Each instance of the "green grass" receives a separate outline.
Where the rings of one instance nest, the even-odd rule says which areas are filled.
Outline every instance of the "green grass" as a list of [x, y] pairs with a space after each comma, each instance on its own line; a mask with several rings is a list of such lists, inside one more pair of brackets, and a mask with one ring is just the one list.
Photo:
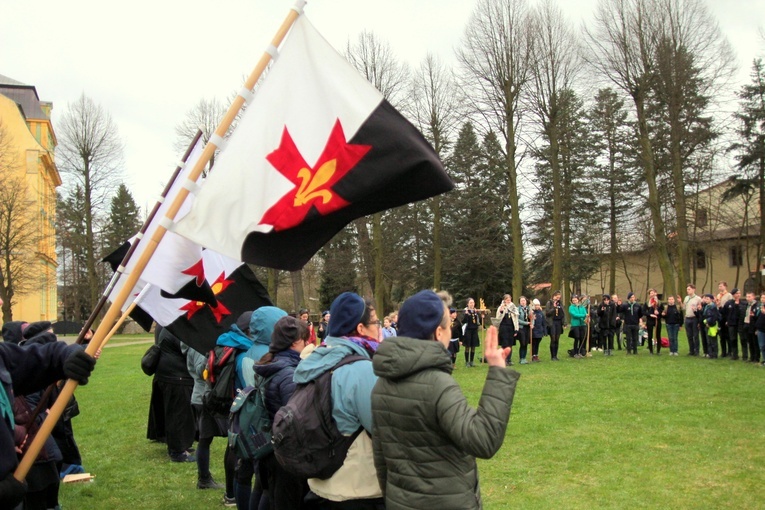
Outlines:
[[[607, 358], [598, 353], [584, 360], [563, 359], [557, 363], [549, 362], [549, 339], [545, 338], [541, 348], [543, 363], [513, 367], [521, 373], [505, 443], [495, 458], [478, 462], [485, 509], [548, 508], [762, 508], [759, 486], [765, 477], [764, 410], [762, 403], [764, 369], [739, 361], [702, 359], [685, 357], [686, 342], [681, 334], [681, 356], [651, 356], [641, 347], [638, 356], [626, 357], [622, 350]], [[164, 446], [145, 439], [151, 379], [142, 374], [138, 365], [146, 345], [131, 345], [106, 350], [89, 385], [77, 390], [82, 414], [73, 421], [86, 469], [97, 477], [91, 483], [62, 485], [61, 500], [64, 508], [208, 509], [220, 507], [221, 491], [196, 491], [196, 465], [169, 463]], [[484, 364], [467, 370], [461, 357], [455, 375], [473, 404], [477, 403], [487, 369]], [[213, 442], [213, 471], [219, 481], [223, 480], [221, 463], [224, 441], [221, 437]], [[569, 340], [562, 342], [561, 353], [571, 347]]]

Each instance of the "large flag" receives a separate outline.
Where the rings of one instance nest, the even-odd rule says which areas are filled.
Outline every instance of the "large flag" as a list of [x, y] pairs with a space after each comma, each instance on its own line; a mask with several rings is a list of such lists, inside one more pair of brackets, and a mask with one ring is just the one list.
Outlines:
[[381, 94], [326, 42], [302, 14], [293, 26], [272, 68], [218, 157], [214, 168], [194, 200], [189, 213], [174, 226], [175, 232], [230, 257], [263, 266], [288, 270], [299, 270], [324, 244], [353, 219], [390, 208], [424, 199], [451, 190], [453, 185], [437, 155], [418, 130], [388, 103]]
[[[122, 308], [124, 313], [137, 297], [141, 296], [130, 316], [147, 331], [151, 328], [153, 321], [169, 329], [173, 334], [198, 351], [204, 353], [214, 347], [216, 339], [231, 326], [242, 313], [272, 304], [267, 291], [247, 265], [210, 250], [200, 250], [200, 258], [197, 264], [193, 282], [195, 289], [187, 285], [178, 292], [172, 295], [141, 279], [132, 290], [129, 298]], [[126, 251], [124, 246], [103, 259], [115, 268]], [[119, 292], [124, 275], [112, 291], [112, 298]], [[141, 295], [141, 291], [147, 286], [151, 287]], [[183, 275], [175, 273], [178, 278], [183, 279]], [[206, 296], [200, 301], [197, 296]]]

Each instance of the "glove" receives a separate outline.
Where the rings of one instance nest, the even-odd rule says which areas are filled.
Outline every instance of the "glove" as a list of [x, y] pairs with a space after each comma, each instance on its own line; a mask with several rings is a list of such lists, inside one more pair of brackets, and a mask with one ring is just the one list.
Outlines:
[[20, 482], [14, 478], [12, 474], [8, 474], [4, 479], [0, 481], [0, 507], [5, 508], [15, 508], [18, 504], [22, 502], [27, 491], [27, 484], [24, 482]]
[[88, 378], [93, 370], [96, 360], [84, 351], [77, 349], [64, 361], [63, 369], [65, 376], [70, 379], [76, 380], [79, 384], [84, 385], [88, 383]]

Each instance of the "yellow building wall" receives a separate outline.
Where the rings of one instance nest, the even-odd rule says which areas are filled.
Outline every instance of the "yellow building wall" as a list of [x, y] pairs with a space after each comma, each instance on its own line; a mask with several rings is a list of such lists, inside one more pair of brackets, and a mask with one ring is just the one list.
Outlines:
[[32, 209], [36, 217], [36, 227], [41, 237], [33, 257], [37, 277], [34, 283], [34, 290], [23, 296], [15, 296], [12, 310], [14, 320], [36, 321], [43, 320], [55, 321], [57, 317], [57, 268], [55, 230], [56, 198], [55, 188], [62, 183], [53, 159], [53, 150], [55, 146], [55, 138], [50, 121], [46, 119], [35, 119], [25, 120], [14, 101], [0, 94], [0, 118], [16, 149], [16, 171], [27, 178], [29, 200], [34, 203]]

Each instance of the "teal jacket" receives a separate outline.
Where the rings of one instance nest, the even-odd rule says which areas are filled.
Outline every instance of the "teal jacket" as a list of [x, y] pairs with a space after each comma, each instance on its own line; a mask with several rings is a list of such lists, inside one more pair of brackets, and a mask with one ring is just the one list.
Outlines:
[[571, 318], [571, 327], [584, 326], [585, 324], [584, 320], [587, 316], [587, 309], [583, 306], [579, 304], [571, 304], [568, 311]]
[[[377, 380], [372, 368], [372, 363], [361, 360], [341, 367], [332, 374], [332, 384], [333, 416], [341, 433], [345, 435], [350, 435], [356, 432], [360, 426], [372, 434], [371, 392]], [[332, 368], [346, 356], [353, 354], [369, 357], [366, 350], [345, 338], [328, 336], [325, 341], [325, 346], [316, 349], [296, 367], [294, 377], [295, 384], [303, 384], [315, 379]]]

